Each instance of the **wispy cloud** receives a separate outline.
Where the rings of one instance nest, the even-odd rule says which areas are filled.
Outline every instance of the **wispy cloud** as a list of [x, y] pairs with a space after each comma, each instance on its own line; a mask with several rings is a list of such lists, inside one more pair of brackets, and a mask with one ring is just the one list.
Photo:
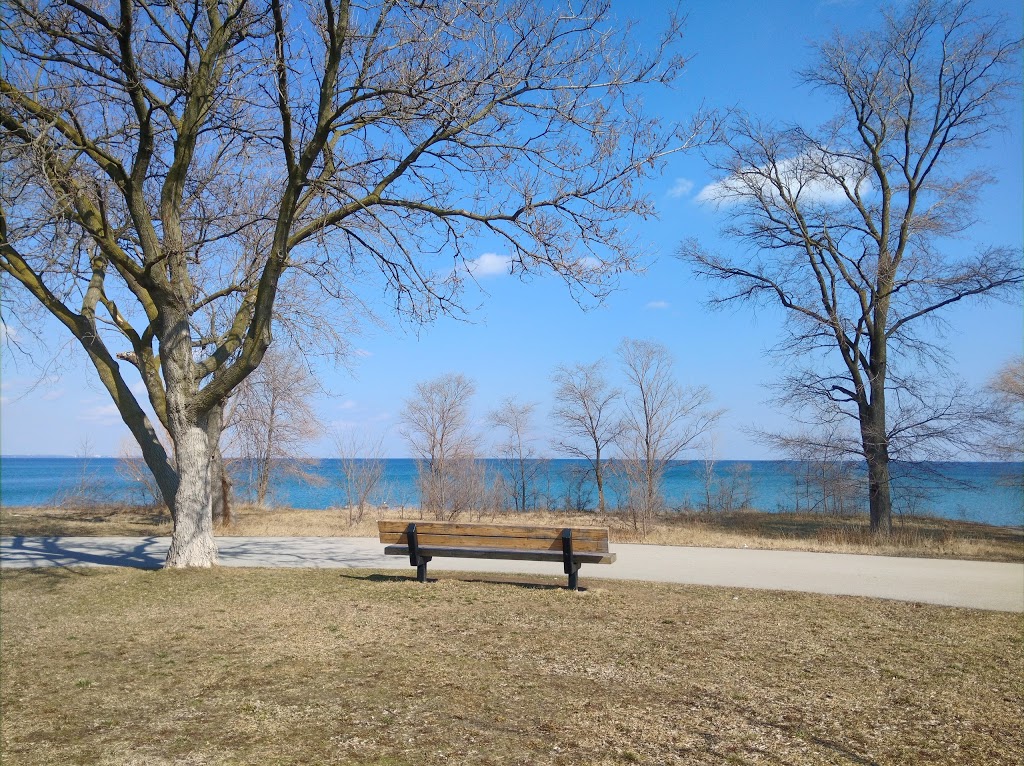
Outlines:
[[686, 178], [680, 177], [675, 180], [673, 186], [667, 191], [667, 196], [674, 199], [682, 198], [690, 194], [694, 187], [694, 182]]
[[347, 431], [352, 430], [361, 431], [365, 431], [375, 425], [389, 420], [393, 417], [391, 413], [387, 412], [380, 412], [361, 418], [341, 418], [331, 420], [328, 424], [328, 429], [335, 431]]
[[41, 396], [41, 401], [53, 401], [62, 398], [65, 394], [65, 390], [63, 389], [53, 391], [49, 391], [45, 393]]
[[485, 253], [476, 259], [468, 261], [466, 265], [469, 272], [476, 278], [483, 278], [510, 274], [512, 261], [511, 257], [507, 255], [501, 255], [494, 253]]
[[102, 425], [112, 425], [120, 420], [119, 414], [116, 405], [110, 404], [90, 407], [79, 412], [75, 419], [80, 421]]
[[645, 308], [649, 310], [664, 310], [669, 308], [671, 304], [669, 302], [662, 300], [654, 300], [656, 301], [651, 301], [646, 304]]
[[786, 188], [788, 194], [806, 203], [829, 204], [844, 203], [847, 199], [847, 190], [857, 190], [862, 196], [871, 191], [871, 184], [866, 175], [866, 165], [852, 158], [841, 158], [819, 151], [807, 151], [799, 155], [778, 161], [774, 166], [751, 167], [741, 175], [736, 174], [704, 186], [696, 196], [697, 202], [714, 204], [720, 207], [728, 207], [754, 195], [760, 195], [778, 201], [779, 194], [776, 183]]

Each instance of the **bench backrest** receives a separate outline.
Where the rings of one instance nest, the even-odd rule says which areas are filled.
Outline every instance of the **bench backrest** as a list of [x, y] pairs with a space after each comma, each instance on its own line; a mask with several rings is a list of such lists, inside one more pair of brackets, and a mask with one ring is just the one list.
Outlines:
[[562, 534], [565, 529], [572, 529], [572, 548], [577, 553], [591, 552], [608, 553], [608, 529], [601, 527], [556, 527], [446, 522], [396, 520], [378, 522], [380, 543], [408, 545], [407, 528], [410, 523], [416, 523], [417, 542], [421, 546], [562, 551]]

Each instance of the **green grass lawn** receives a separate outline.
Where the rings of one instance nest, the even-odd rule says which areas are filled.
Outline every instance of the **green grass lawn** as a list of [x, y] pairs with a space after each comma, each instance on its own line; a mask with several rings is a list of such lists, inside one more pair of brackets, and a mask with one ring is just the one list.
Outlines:
[[817, 764], [1018, 764], [1023, 762], [1024, 616], [853, 598], [607, 581], [589, 578], [587, 592], [571, 593], [556, 585], [562, 580], [444, 575], [424, 587], [402, 575], [353, 570], [279, 570], [143, 571], [120, 569], [52, 569], [2, 574], [2, 764], [207, 765], [234, 764]]

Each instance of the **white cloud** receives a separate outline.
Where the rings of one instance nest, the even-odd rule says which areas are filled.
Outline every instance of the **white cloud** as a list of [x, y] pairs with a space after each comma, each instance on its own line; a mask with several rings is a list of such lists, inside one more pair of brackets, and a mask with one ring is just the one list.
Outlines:
[[494, 276], [506, 275], [510, 273], [511, 269], [512, 260], [510, 256], [491, 253], [484, 253], [477, 259], [468, 261], [466, 265], [468, 270], [474, 277], [479, 278]]
[[53, 401], [63, 397], [65, 393], [65, 389], [58, 389], [60, 390], [45, 392], [41, 397], [41, 401]]
[[651, 310], [662, 310], [670, 308], [670, 303], [666, 301], [662, 300], [657, 300], [655, 301], [651, 301], [646, 304], [644, 308]]
[[673, 185], [667, 192], [667, 196], [671, 198], [676, 199], [689, 195], [694, 187], [694, 181], [681, 177], [676, 179]]
[[357, 403], [353, 400], [345, 400], [338, 405], [339, 410], [351, 410], [357, 408]]
[[577, 266], [587, 270], [599, 270], [605, 266], [600, 259], [593, 256], [584, 256], [573, 263]]
[[734, 175], [704, 186], [694, 199], [701, 203], [712, 203], [718, 206], [730, 206], [755, 193], [760, 193], [777, 200], [778, 193], [773, 182], [780, 182], [790, 194], [805, 203], [828, 204], [841, 204], [847, 200], [847, 190], [857, 188], [862, 196], [871, 191], [871, 181], [865, 176], [866, 166], [855, 159], [830, 155], [820, 151], [810, 150], [799, 155], [778, 161], [774, 167], [764, 166], [749, 169], [745, 177]]
[[103, 425], [111, 425], [121, 420], [115, 404], [94, 406], [83, 410], [76, 415], [76, 420]]

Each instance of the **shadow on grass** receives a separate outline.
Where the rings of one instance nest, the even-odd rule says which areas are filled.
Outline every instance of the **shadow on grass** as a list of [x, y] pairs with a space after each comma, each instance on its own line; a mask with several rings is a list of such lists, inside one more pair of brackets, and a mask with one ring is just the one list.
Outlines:
[[[445, 572], [442, 577], [428, 577], [426, 584], [436, 583], [443, 580], [448, 581], [483, 584], [495, 586], [505, 586], [518, 589], [541, 591], [552, 591], [567, 590], [565, 585], [548, 583], [528, 582], [499, 579], [485, 579], [464, 577], [454, 572]], [[415, 573], [407, 575], [374, 573], [368, 574], [358, 574], [345, 572], [339, 574], [339, 577], [371, 583], [416, 583]], [[586, 592], [586, 588], [580, 587], [577, 592]]]
[[389, 583], [415, 581], [415, 576], [410, 577], [403, 575], [389, 575], [376, 573], [365, 575], [346, 572], [340, 572], [338, 576], [345, 579], [356, 580], [363, 582], [378, 583]]
[[[460, 577], [458, 580], [469, 583], [477, 583], [508, 587], [525, 590], [554, 591], [568, 591], [567, 586], [563, 584], [541, 583], [491, 579], [473, 579]], [[577, 591], [581, 593], [586, 592], [587, 588], [580, 586]]]
[[[738, 708], [751, 724], [756, 727], [763, 727], [775, 730], [785, 737], [803, 741], [839, 758], [841, 762], [855, 764], [859, 766], [879, 766], [879, 762], [854, 750], [842, 743], [816, 735], [809, 728], [800, 723], [789, 724], [771, 720], [765, 717], [761, 712], [751, 707], [739, 705]], [[767, 754], [762, 751], [761, 755]]]

